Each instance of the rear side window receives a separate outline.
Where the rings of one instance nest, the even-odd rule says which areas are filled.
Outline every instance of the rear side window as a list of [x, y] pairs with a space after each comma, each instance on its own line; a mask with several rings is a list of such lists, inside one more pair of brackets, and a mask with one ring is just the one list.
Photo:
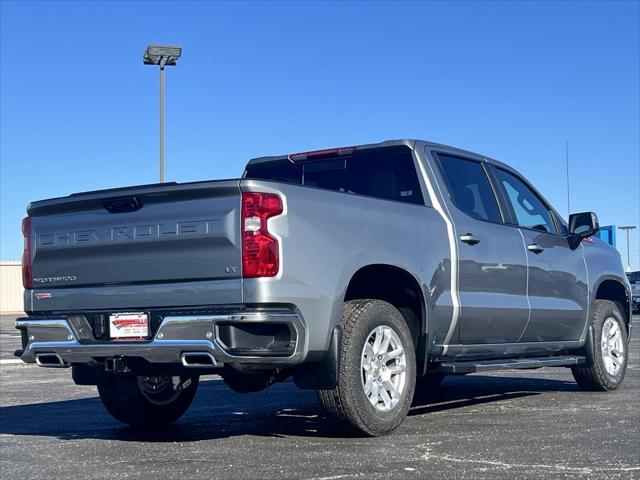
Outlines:
[[520, 179], [513, 175], [501, 169], [496, 169], [496, 173], [498, 180], [502, 183], [516, 218], [519, 226], [526, 228], [552, 233], [557, 233], [550, 211], [536, 193]]
[[500, 222], [501, 218], [495, 196], [483, 167], [479, 162], [472, 161], [457, 157], [439, 154], [438, 158], [442, 167], [443, 173], [448, 184], [451, 197], [456, 207], [473, 217], [477, 219], [496, 222]]
[[287, 160], [260, 164], [249, 164], [245, 173], [245, 178], [279, 181], [342, 192], [416, 204], [424, 204], [411, 151], [405, 147], [397, 148], [392, 147], [355, 151], [352, 155], [329, 158], [301, 163], [293, 163]]

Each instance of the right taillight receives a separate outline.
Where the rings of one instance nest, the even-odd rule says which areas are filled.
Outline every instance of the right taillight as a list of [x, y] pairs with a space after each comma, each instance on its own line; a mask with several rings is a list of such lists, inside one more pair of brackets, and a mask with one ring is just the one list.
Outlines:
[[32, 289], [32, 277], [31, 254], [31, 231], [32, 217], [25, 217], [22, 222], [22, 231], [24, 238], [24, 246], [22, 260], [22, 275], [23, 285], [25, 289]]
[[282, 199], [277, 194], [250, 192], [242, 193], [242, 255], [243, 277], [247, 278], [264, 277], [272, 277], [277, 275], [279, 270], [279, 241], [268, 232], [268, 219], [282, 213], [283, 209]]

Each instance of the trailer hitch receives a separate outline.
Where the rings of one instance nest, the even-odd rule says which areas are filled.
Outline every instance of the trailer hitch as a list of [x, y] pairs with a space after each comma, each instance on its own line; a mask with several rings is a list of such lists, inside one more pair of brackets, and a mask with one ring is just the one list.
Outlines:
[[120, 357], [106, 358], [105, 361], [105, 371], [109, 373], [128, 373], [132, 370], [127, 366], [127, 362], [125, 357], [118, 356]]

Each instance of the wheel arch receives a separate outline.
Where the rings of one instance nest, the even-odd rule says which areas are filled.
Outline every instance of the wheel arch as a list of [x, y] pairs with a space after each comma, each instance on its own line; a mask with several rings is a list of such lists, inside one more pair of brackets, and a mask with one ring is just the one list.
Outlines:
[[631, 319], [631, 303], [630, 294], [624, 281], [620, 277], [606, 276], [599, 279], [594, 288], [594, 300], [607, 300], [615, 302], [621, 307], [627, 328], [627, 332], [630, 333]]
[[[382, 263], [376, 263], [363, 266], [353, 273], [347, 285], [344, 296], [343, 301], [365, 298], [373, 298], [386, 301], [398, 308], [409, 308], [414, 313], [418, 325], [409, 325], [417, 348], [420, 336], [427, 333], [427, 318], [424, 294], [417, 277], [406, 269], [393, 265]], [[408, 324], [409, 320], [405, 315]]]

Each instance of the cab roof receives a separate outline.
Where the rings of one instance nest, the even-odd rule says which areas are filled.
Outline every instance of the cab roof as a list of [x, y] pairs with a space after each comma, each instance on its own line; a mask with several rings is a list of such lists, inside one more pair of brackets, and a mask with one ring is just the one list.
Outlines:
[[407, 139], [400, 139], [388, 140], [376, 143], [329, 148], [304, 152], [293, 153], [284, 155], [256, 157], [250, 160], [246, 165], [252, 165], [277, 161], [289, 160], [295, 163], [300, 162], [319, 157], [350, 154], [355, 151], [360, 151], [370, 149], [397, 147], [405, 146], [413, 150], [421, 150], [426, 147], [436, 150], [446, 151], [447, 153], [456, 154], [505, 167], [510, 168], [509, 166], [487, 156], [456, 147], [429, 141], [405, 138]]

